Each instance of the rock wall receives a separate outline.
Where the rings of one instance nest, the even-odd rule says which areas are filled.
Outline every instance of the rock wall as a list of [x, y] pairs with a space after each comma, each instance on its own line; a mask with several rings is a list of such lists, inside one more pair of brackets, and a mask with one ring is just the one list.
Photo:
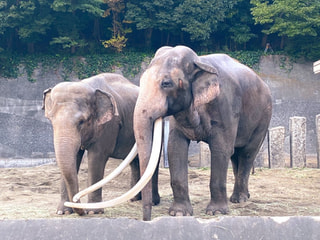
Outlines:
[[[52, 130], [50, 122], [44, 117], [44, 113], [42, 109], [42, 99], [44, 90], [55, 85], [63, 80], [59, 74], [59, 70], [43, 72], [41, 68], [37, 68], [34, 72], [32, 78], [37, 80], [33, 82], [28, 81], [25, 69], [21, 67], [18, 79], [8, 79], [0, 78], [0, 160], [8, 162], [15, 162], [19, 159], [38, 159], [43, 162], [43, 159], [54, 158], [54, 154]], [[280, 126], [284, 126], [286, 130], [286, 141], [289, 141], [289, 118], [293, 116], [303, 116], [307, 118], [307, 153], [316, 154], [315, 116], [320, 113], [320, 74], [314, 75], [312, 69], [312, 62], [294, 63], [283, 56], [263, 56], [256, 71], [266, 82], [272, 91], [274, 107], [271, 127]], [[131, 81], [137, 83], [141, 72]], [[146, 68], [146, 64], [142, 63], [141, 67], [142, 71]], [[77, 81], [77, 77], [73, 77], [73, 80]], [[288, 151], [287, 143], [285, 147], [287, 152]]]

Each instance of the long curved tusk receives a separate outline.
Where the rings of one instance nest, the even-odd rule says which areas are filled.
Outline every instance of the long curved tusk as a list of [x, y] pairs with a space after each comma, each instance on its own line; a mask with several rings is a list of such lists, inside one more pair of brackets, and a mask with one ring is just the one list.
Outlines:
[[73, 202], [77, 202], [79, 199], [88, 194], [102, 187], [114, 178], [118, 176], [133, 160], [137, 154], [137, 147], [135, 143], [128, 155], [117, 168], [106, 177], [98, 182], [83, 190], [77, 193], [73, 198]]
[[66, 202], [63, 204], [67, 207], [86, 209], [93, 209], [111, 207], [122, 203], [127, 201], [132, 198], [140, 192], [150, 180], [157, 166], [161, 148], [162, 138], [162, 118], [158, 118], [154, 124], [154, 134], [153, 141], [152, 150], [149, 162], [146, 171], [134, 187], [132, 187], [129, 191], [118, 197], [105, 202], [91, 203], [80, 203]]

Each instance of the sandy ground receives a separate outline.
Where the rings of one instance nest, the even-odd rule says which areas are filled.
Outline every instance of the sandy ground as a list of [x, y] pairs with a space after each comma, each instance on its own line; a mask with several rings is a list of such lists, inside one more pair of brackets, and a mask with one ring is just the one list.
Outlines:
[[[248, 202], [241, 204], [229, 204], [231, 216], [290, 216], [294, 215], [305, 216], [320, 216], [320, 169], [313, 168], [293, 169], [288, 168], [282, 169], [263, 169], [256, 169], [255, 174], [250, 176], [249, 189], [251, 196]], [[30, 168], [0, 168], [0, 220], [7, 219], [65, 218], [79, 218], [78, 214], [59, 216], [54, 213], [59, 202], [59, 185], [60, 173], [58, 167], [54, 164]], [[209, 179], [210, 171], [206, 168], [189, 170], [189, 177], [190, 195], [194, 210], [195, 218], [213, 218], [205, 214], [205, 209], [209, 201]], [[169, 170], [161, 167], [159, 178], [161, 201], [160, 205], [153, 207], [152, 218], [168, 215], [168, 210], [172, 201], [172, 193], [169, 181]], [[83, 217], [106, 217], [110, 218], [125, 217], [137, 219], [142, 219], [141, 206], [141, 201], [124, 203], [116, 207], [105, 209], [105, 214]], [[130, 172], [129, 168], [103, 188], [103, 198], [107, 200], [117, 196], [129, 189]], [[80, 186], [82, 190], [87, 184], [87, 173], [86, 164], [83, 164], [80, 171]], [[227, 182], [228, 196], [231, 195], [234, 180], [232, 170], [229, 169]], [[111, 159], [107, 165], [106, 174], [116, 167], [121, 161]]]

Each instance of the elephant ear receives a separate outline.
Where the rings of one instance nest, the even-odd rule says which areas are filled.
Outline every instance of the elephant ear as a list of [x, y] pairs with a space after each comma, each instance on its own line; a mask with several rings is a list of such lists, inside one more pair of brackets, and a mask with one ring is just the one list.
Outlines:
[[192, 83], [192, 88], [194, 100], [194, 107], [198, 107], [204, 104], [208, 103], [213, 100], [220, 94], [220, 90], [218, 80], [218, 73], [216, 69], [212, 66], [202, 62], [198, 61], [194, 61], [194, 65], [195, 63], [197, 70], [196, 68], [195, 78], [193, 82]]
[[95, 108], [97, 116], [97, 121], [99, 125], [103, 124], [113, 119], [114, 116], [118, 116], [119, 115], [117, 105], [115, 100], [113, 96], [110, 94], [100, 90], [96, 90], [95, 93]]
[[51, 92], [52, 89], [50, 88], [48, 89], [46, 89], [43, 93], [43, 100], [42, 109], [45, 110], [45, 115], [48, 119], [50, 117], [50, 113], [52, 109], [52, 105]]

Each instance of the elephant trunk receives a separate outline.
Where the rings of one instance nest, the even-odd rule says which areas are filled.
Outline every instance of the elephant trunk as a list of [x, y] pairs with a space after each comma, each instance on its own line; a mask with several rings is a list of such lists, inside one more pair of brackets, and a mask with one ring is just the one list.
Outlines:
[[[80, 148], [80, 138], [73, 134], [61, 134], [61, 130], [60, 133], [54, 132], [54, 143], [56, 158], [57, 163], [61, 172], [62, 178], [64, 180], [68, 194], [68, 197], [71, 201], [73, 197], [79, 190], [77, 171], [78, 171], [77, 166], [77, 155]], [[81, 209], [74, 209], [80, 215], [84, 214], [84, 211]]]
[[[135, 117], [134, 124], [134, 129], [139, 129], [139, 131], [135, 131], [135, 135], [139, 158], [140, 166], [140, 174], [142, 175], [145, 171], [151, 154], [152, 146], [152, 132], [154, 123], [152, 119], [146, 118]], [[146, 221], [151, 220], [152, 197], [152, 184], [150, 180], [141, 192], [142, 196], [143, 218]]]
[[[153, 98], [153, 99], [149, 97], [145, 98], [139, 97], [144, 95], [140, 93], [135, 109], [134, 114], [134, 132], [138, 151], [140, 166], [140, 171], [142, 175], [145, 172], [151, 155], [153, 143], [155, 136], [152, 135], [154, 128], [155, 120], [164, 116], [166, 112], [165, 103], [165, 98]], [[151, 219], [152, 197], [152, 185], [151, 180], [145, 187], [142, 191], [143, 219], [147, 221]], [[148, 99], [147, 102], [151, 105], [146, 104], [146, 99]]]

